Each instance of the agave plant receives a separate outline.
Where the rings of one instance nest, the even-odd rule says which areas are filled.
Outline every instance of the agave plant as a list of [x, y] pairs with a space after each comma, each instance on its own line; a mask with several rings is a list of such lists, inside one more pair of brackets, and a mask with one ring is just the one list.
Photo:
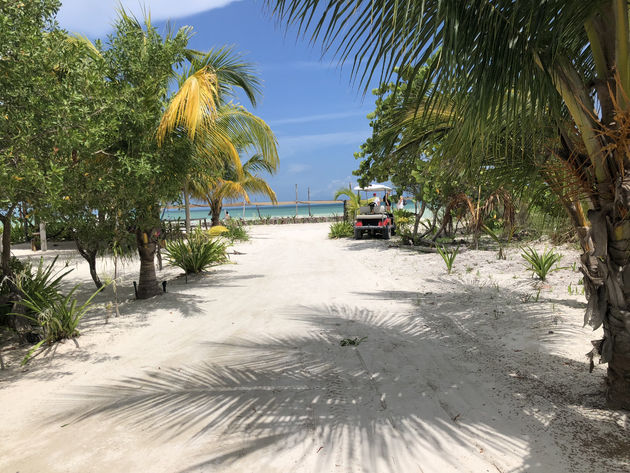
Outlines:
[[55, 300], [59, 297], [59, 289], [61, 282], [66, 275], [70, 273], [73, 269], [62, 269], [55, 272], [55, 265], [58, 259], [57, 255], [48, 266], [44, 266], [44, 258], [40, 258], [36, 271], [32, 273], [30, 264], [25, 264], [23, 270], [16, 274], [14, 281], [15, 285], [20, 291], [24, 299], [33, 301], [35, 307], [42, 309], [46, 307], [51, 302]]
[[36, 323], [41, 327], [43, 334], [43, 339], [31, 348], [22, 361], [22, 365], [26, 364], [36, 350], [45, 344], [50, 344], [68, 338], [73, 338], [79, 335], [78, 326], [81, 320], [88, 310], [95, 296], [106, 286], [102, 286], [91, 295], [86, 302], [79, 306], [74, 294], [79, 285], [76, 285], [65, 297], [56, 291], [52, 297], [48, 294], [44, 295], [36, 292], [25, 294], [19, 304], [27, 308], [31, 314], [37, 315], [18, 314]]
[[539, 277], [540, 281], [544, 281], [549, 273], [558, 269], [557, 267], [552, 269], [553, 265], [560, 261], [562, 255], [555, 253], [552, 249], [546, 250], [541, 254], [531, 247], [523, 248], [522, 258], [526, 260], [526, 267]]
[[179, 239], [167, 243], [166, 248], [166, 259], [172, 264], [181, 268], [187, 273], [198, 273], [210, 266], [223, 263], [228, 261], [227, 250], [229, 243], [221, 238], [209, 238], [199, 231], [197, 231], [187, 240]]

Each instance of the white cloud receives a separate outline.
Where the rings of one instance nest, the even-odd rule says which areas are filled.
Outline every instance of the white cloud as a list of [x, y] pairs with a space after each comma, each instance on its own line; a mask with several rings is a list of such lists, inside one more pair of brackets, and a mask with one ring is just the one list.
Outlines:
[[294, 163], [288, 166], [287, 172], [290, 174], [298, 174], [309, 170], [312, 169], [312, 166], [308, 164]]
[[[329, 182], [325, 188], [318, 188], [311, 190], [311, 197], [315, 199], [320, 199], [325, 200], [332, 199], [336, 191], [342, 188], [346, 188], [350, 183], [350, 187], [354, 187], [356, 184], [356, 177], [351, 175], [347, 175], [346, 177], [339, 179], [335, 179]], [[339, 200], [344, 200], [348, 197], [341, 196]]]
[[110, 31], [117, 14], [116, 11], [120, 3], [129, 12], [141, 19], [145, 8], [150, 12], [152, 21], [159, 21], [180, 18], [196, 14], [205, 11], [225, 6], [239, 0], [186, 0], [178, 2], [171, 0], [62, 0], [62, 5], [57, 18], [61, 26], [71, 32], [81, 33], [90, 36], [100, 36]]
[[308, 150], [313, 150], [340, 145], [355, 145], [363, 143], [367, 137], [371, 136], [371, 130], [363, 130], [359, 131], [326, 133], [307, 135], [299, 135], [282, 137], [278, 137], [279, 145], [279, 150], [281, 158], [286, 158]]
[[275, 126], [289, 124], [307, 123], [307, 122], [332, 120], [360, 116], [366, 116], [368, 112], [360, 111], [352, 111], [350, 112], [344, 112], [324, 114], [307, 115], [307, 116], [289, 118], [274, 120], [269, 120], [267, 123], [271, 126]]

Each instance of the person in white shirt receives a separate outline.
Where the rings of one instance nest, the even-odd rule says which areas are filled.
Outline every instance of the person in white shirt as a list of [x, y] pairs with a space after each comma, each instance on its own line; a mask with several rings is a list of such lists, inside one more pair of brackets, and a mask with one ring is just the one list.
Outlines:
[[404, 200], [402, 196], [403, 195], [401, 195], [397, 204], [397, 209], [401, 210], [404, 209]]

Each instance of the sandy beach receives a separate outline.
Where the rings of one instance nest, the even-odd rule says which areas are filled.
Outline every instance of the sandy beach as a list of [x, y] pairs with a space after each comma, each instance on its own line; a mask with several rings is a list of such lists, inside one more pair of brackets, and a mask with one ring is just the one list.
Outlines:
[[[596, 472], [630, 472], [629, 424], [627, 413], [604, 409], [603, 366], [590, 373], [586, 353], [600, 333], [583, 327], [584, 295], [569, 294], [568, 285], [577, 286], [582, 275], [569, 267], [578, 258], [575, 250], [563, 246], [562, 270], [551, 273], [547, 283], [536, 286], [516, 247], [507, 250], [507, 261], [497, 260], [495, 251], [463, 251], [456, 257], [454, 274], [448, 276], [440, 256], [397, 247], [384, 240], [328, 240], [328, 224], [250, 226], [251, 241], [237, 244], [231, 263], [186, 280], [178, 268], [166, 267], [157, 276], [168, 281], [168, 293], [146, 301], [134, 301], [132, 281], [137, 278], [138, 263], [126, 260], [123, 270], [121, 317], [106, 318], [111, 289], [98, 296], [98, 307], [83, 320], [80, 337], [38, 355], [24, 368], [19, 366], [25, 347], [3, 351], [9, 369], [0, 372], [0, 405], [12, 407], [2, 413], [0, 472], [315, 472]], [[69, 245], [61, 244], [45, 253], [74, 269], [66, 285], [80, 283], [83, 297], [94, 289], [86, 264]], [[41, 254], [20, 247], [13, 252], [20, 257], [37, 257]], [[113, 276], [112, 263], [100, 261], [101, 275]], [[340, 346], [342, 338], [364, 338], [358, 346]]]

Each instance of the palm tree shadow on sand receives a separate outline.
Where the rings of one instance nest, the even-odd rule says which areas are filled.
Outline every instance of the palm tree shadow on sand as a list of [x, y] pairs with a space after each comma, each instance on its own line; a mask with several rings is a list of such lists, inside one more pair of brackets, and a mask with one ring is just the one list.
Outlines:
[[[243, 461], [264, 464], [271, 470], [281, 450], [305, 471], [331, 471], [340, 466], [345, 471], [477, 471], [482, 465], [492, 471], [562, 472], [566, 464], [544, 441], [537, 443], [509, 416], [526, 417], [522, 412], [506, 412], [502, 389], [507, 389], [512, 379], [499, 384], [472, 361], [467, 363], [440, 349], [441, 341], [418, 314], [395, 314], [339, 305], [299, 307], [286, 316], [301, 323], [304, 331], [293, 335], [234, 340], [228, 344], [206, 344], [213, 362], [180, 368], [153, 370], [106, 385], [77, 390], [66, 398], [74, 407], [55, 422], [81, 423], [91, 418], [122, 422], [160, 439], [182, 439], [204, 445], [203, 451], [197, 452], [192, 465], [183, 466], [182, 472], [215, 470], [242, 471]], [[359, 346], [340, 346], [341, 338], [368, 337]], [[505, 456], [519, 456], [520, 465], [503, 465]], [[544, 429], [533, 417], [527, 427]]]

